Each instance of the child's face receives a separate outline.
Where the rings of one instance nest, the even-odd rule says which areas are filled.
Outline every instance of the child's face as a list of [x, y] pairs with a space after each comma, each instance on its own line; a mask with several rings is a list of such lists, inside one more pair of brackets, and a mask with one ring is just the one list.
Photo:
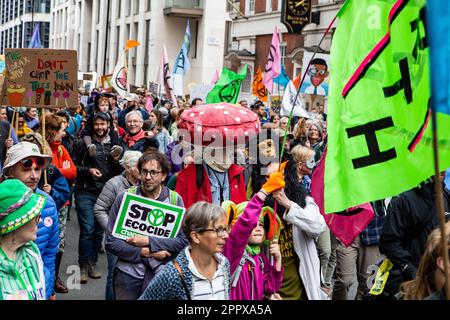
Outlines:
[[109, 108], [109, 107], [108, 103], [104, 102], [102, 102], [99, 106], [99, 111], [102, 112], [107, 112]]
[[265, 232], [263, 224], [263, 222], [258, 222], [258, 226], [255, 228], [253, 230], [249, 239], [248, 243], [251, 244], [262, 244], [262, 243], [265, 239]]

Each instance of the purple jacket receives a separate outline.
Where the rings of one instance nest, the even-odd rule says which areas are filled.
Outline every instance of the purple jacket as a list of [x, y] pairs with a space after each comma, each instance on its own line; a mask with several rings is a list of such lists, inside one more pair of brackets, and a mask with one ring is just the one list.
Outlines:
[[[248, 260], [244, 263], [237, 285], [231, 289], [230, 300], [261, 300], [266, 296], [278, 291], [282, 283], [283, 275], [283, 269], [279, 272], [275, 272], [275, 266], [271, 266], [269, 261], [263, 253], [252, 257], [256, 264], [254, 269], [253, 282]], [[227, 257], [230, 263], [230, 271], [232, 275], [238, 267], [241, 259], [245, 252], [247, 244], [253, 230], [257, 226], [259, 218], [264, 202], [256, 193], [246, 207], [244, 211], [235, 224], [229, 235], [222, 253]], [[261, 265], [259, 256], [261, 257], [264, 264], [264, 271], [261, 270]]]

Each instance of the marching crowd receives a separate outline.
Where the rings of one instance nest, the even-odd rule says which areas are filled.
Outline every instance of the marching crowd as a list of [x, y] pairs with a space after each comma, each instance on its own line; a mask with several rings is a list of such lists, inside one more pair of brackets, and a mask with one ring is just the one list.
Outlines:
[[[441, 250], [442, 236], [450, 246], [450, 223], [446, 223], [446, 233], [441, 235], [435, 200], [434, 178], [430, 178], [415, 188], [392, 198], [370, 203], [376, 217], [347, 247], [330, 230], [311, 192], [311, 176], [327, 149], [327, 116], [322, 105], [314, 106], [308, 118], [284, 117], [260, 100], [239, 102], [240, 108], [257, 114], [264, 133], [231, 150], [216, 148], [208, 157], [198, 157], [194, 147], [183, 140], [178, 124], [182, 114], [193, 107], [203, 105], [202, 99], [179, 98], [177, 106], [140, 88], [125, 99], [110, 93], [97, 90], [87, 93], [80, 89], [78, 106], [42, 111], [35, 108], [0, 108], [0, 162], [2, 173], [0, 188], [0, 300], [32, 300], [55, 299], [55, 293], [68, 293], [68, 288], [58, 275], [64, 251], [66, 226], [72, 212], [76, 212], [79, 228], [78, 258], [81, 284], [106, 276], [105, 300], [177, 300], [204, 299], [227, 300], [346, 300], [356, 275], [358, 289], [356, 299], [444, 299], [445, 270]], [[174, 239], [136, 236], [122, 240], [112, 235], [123, 197], [127, 192], [187, 209], [181, 229]], [[382, 295], [369, 294], [376, 271], [386, 260], [392, 264]], [[98, 254], [106, 251], [109, 270], [101, 270], [96, 266]], [[450, 212], [450, 191], [444, 187], [445, 212]], [[249, 144], [256, 145], [256, 155], [249, 152]], [[148, 96], [152, 101], [152, 109], [145, 108]], [[182, 150], [177, 159], [173, 150]], [[286, 134], [286, 144], [281, 145]]]

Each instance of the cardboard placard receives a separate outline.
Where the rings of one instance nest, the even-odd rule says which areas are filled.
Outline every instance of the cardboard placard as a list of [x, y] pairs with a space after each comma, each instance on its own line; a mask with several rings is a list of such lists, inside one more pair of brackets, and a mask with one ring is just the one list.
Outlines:
[[182, 220], [185, 212], [185, 208], [178, 207], [170, 204], [150, 199], [130, 193], [125, 193], [115, 223], [112, 233], [114, 237], [125, 240], [136, 235], [150, 236], [167, 239], [172, 239], [176, 237], [180, 229]]
[[19, 107], [23, 106], [41, 108], [49, 108], [77, 106], [78, 104], [77, 67], [77, 51], [71, 50], [31, 49], [17, 49], [7, 48], [5, 52], [6, 72], [6, 77], [2, 94], [2, 105], [7, 105], [15, 107]]

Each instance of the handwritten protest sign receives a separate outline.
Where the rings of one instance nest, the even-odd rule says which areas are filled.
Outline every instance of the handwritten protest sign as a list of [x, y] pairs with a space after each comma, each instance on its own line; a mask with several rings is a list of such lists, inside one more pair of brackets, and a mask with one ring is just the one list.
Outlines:
[[121, 204], [119, 211], [113, 230], [112, 235], [117, 238], [124, 240], [135, 235], [148, 236], [169, 239], [175, 238], [181, 226], [181, 222], [183, 218], [185, 210], [184, 208], [179, 207], [133, 194], [126, 193]]
[[4, 87], [2, 94], [2, 104], [15, 107], [24, 106], [41, 108], [62, 107], [74, 106], [78, 105], [77, 68], [77, 52], [70, 50], [28, 49], [14, 49], [8, 48], [5, 53], [6, 71], [6, 77]]

